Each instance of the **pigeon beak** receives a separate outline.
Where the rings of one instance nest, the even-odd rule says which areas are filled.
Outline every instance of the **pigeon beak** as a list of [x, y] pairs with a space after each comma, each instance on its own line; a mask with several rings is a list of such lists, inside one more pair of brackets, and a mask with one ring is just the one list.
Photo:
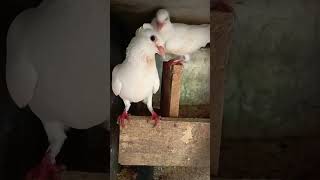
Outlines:
[[163, 58], [165, 54], [165, 52], [164, 47], [162, 46], [157, 46], [159, 45], [156, 46], [158, 50], [158, 54], [162, 56]]
[[165, 23], [162, 23], [158, 21], [156, 21], [157, 26], [157, 30], [160, 31], [162, 28], [164, 24]]

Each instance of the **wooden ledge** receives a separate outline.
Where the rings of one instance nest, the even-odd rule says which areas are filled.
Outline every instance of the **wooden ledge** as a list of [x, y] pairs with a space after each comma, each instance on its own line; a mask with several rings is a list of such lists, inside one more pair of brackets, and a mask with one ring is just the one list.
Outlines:
[[153, 128], [152, 121], [148, 123], [146, 122], [151, 116], [130, 116], [131, 121], [127, 123], [125, 128], [120, 128], [119, 149], [119, 163], [123, 165], [136, 165], [159, 166], [182, 166], [205, 167], [210, 167], [210, 126], [209, 119], [189, 118], [163, 118], [157, 127]]

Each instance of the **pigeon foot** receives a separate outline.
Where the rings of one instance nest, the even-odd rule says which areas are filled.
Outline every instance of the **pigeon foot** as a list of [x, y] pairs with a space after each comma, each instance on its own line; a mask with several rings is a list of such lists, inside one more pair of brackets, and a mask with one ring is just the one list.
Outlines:
[[125, 111], [120, 115], [118, 117], [118, 124], [120, 124], [123, 129], [125, 126], [125, 120], [128, 120], [129, 122], [129, 116], [127, 112]]
[[60, 175], [64, 168], [63, 166], [59, 166], [55, 164], [51, 163], [49, 154], [47, 152], [46, 154], [43, 158], [40, 164], [35, 167], [28, 172], [26, 176], [26, 180], [61, 180], [61, 176]]
[[[159, 122], [161, 118], [158, 114], [157, 116], [157, 113], [153, 111], [152, 113], [151, 120], [154, 120], [155, 122], [153, 127], [156, 127]], [[149, 120], [148, 121], [149, 123]]]

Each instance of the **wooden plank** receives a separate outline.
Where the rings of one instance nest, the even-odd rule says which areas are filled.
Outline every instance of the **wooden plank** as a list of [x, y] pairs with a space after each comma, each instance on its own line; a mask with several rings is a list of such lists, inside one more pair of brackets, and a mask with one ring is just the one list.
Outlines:
[[[204, 105], [181, 105], [180, 103], [179, 112], [179, 118], [210, 118], [211, 108], [210, 110], [210, 105], [202, 104]], [[130, 111], [136, 116], [150, 116], [151, 114], [147, 108], [146, 105], [141, 102], [141, 103], [134, 104], [130, 107]], [[156, 113], [160, 112], [160, 110], [159, 106], [154, 106], [154, 111], [158, 112]], [[134, 109], [135, 105], [136, 105], [139, 104], [139, 108]]]
[[229, 51], [231, 43], [231, 34], [233, 19], [233, 13], [225, 13], [214, 11], [211, 14], [211, 21], [213, 24], [211, 31], [212, 42], [214, 42], [212, 51], [211, 52], [211, 67], [210, 71], [211, 77], [211, 97], [210, 101], [212, 110], [210, 116], [213, 121], [212, 125], [213, 127], [213, 135], [211, 139], [212, 149], [212, 153], [211, 160], [213, 164], [211, 168], [214, 176], [218, 176], [219, 166], [220, 148], [221, 140], [223, 111], [224, 99], [224, 92], [225, 70], [225, 65], [229, 57]]
[[160, 104], [161, 114], [164, 117], [178, 117], [179, 115], [180, 94], [181, 81], [182, 73], [182, 65], [174, 65], [170, 67], [168, 62], [164, 62], [163, 65], [162, 77], [161, 96]]
[[131, 119], [126, 128], [121, 128], [119, 142], [119, 163], [123, 165], [136, 165], [159, 166], [182, 166], [205, 167], [210, 167], [210, 119], [188, 118], [162, 118], [162, 120], [157, 127], [153, 128], [153, 124], [145, 122], [151, 117], [149, 116], [130, 116]]

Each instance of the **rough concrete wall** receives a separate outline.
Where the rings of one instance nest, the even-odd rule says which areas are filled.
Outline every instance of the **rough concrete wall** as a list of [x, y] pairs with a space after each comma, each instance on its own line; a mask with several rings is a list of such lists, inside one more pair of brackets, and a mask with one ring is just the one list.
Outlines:
[[[182, 82], [181, 86], [180, 105], [205, 105], [210, 104], [210, 92], [209, 94], [210, 88], [210, 83], [209, 79], [210, 77], [209, 73], [210, 69], [210, 48], [204, 48], [197, 51], [191, 55], [191, 60], [184, 65], [183, 72]], [[162, 78], [162, 61], [158, 55], [156, 59], [157, 61], [157, 67], [160, 79], [161, 82]], [[154, 97], [153, 100], [155, 106], [160, 106], [160, 94], [161, 90], [160, 88]], [[166, 56], [167, 60], [175, 56]]]
[[319, 66], [320, 68], [320, 13], [320, 2], [316, 0], [310, 0], [306, 1], [298, 0], [285, 0], [280, 2], [275, 0], [265, 0], [261, 1], [247, 0], [240, 3], [235, 6], [237, 17], [233, 36], [234, 37], [227, 77], [224, 113], [223, 132], [224, 137], [233, 137], [238, 138], [247, 137], [251, 138], [264, 137], [296, 136], [313, 135], [319, 134], [318, 130], [320, 126], [319, 118], [320, 106], [320, 84], [318, 79], [320, 76]]

